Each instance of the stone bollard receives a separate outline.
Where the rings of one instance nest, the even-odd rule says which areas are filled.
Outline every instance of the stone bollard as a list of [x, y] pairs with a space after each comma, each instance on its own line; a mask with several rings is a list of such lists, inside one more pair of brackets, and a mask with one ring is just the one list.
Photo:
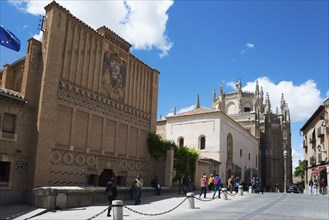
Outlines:
[[195, 209], [194, 194], [193, 192], [189, 192], [188, 194], [187, 192], [187, 198], [189, 202], [189, 208], [191, 209]]
[[121, 200], [114, 200], [113, 202], [112, 200], [113, 215], [113, 219], [116, 220], [123, 220], [123, 201]]
[[223, 199], [225, 200], [229, 199], [227, 197], [227, 188], [222, 188], [222, 190], [221, 190], [223, 194]]
[[252, 186], [249, 186], [249, 194], [252, 194]]
[[238, 186], [238, 191], [239, 195], [241, 195], [242, 197], [243, 193], [243, 186], [241, 185]]

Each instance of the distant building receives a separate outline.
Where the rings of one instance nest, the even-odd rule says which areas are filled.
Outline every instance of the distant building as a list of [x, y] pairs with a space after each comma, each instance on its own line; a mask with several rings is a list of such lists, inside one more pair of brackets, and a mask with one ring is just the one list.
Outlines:
[[147, 149], [148, 132], [155, 132], [158, 98], [159, 72], [144, 63], [130, 53], [130, 44], [112, 31], [105, 27], [94, 30], [74, 16], [67, 10], [54, 1], [45, 7], [46, 12], [42, 43], [34, 39], [29, 39], [26, 57], [7, 65], [0, 72], [0, 176], [1, 203], [22, 202], [27, 196], [30, 200], [32, 188], [46, 186], [103, 186], [114, 175], [119, 185], [131, 184], [137, 174], [141, 175], [146, 183], [150, 182], [156, 171], [160, 181], [163, 181], [164, 169], [157, 169], [158, 164], [153, 164]]
[[[218, 160], [221, 164], [219, 169], [224, 180], [227, 180], [232, 175], [243, 177], [248, 183], [250, 176], [260, 176], [263, 186], [269, 191], [274, 191], [277, 182], [282, 192], [284, 185], [284, 160], [283, 151], [287, 150], [287, 184], [292, 183], [292, 165], [291, 148], [290, 115], [288, 107], [282, 94], [280, 106], [280, 114], [278, 108], [274, 114], [271, 110], [271, 106], [269, 96], [264, 97], [263, 90], [257, 84], [254, 93], [242, 91], [242, 85], [240, 79], [236, 83], [236, 90], [230, 93], [225, 94], [221, 85], [219, 91], [219, 95], [217, 98], [215, 90], [213, 93], [212, 104], [212, 109], [204, 108], [200, 108], [200, 103], [197, 101], [197, 109], [193, 111], [167, 117], [166, 119], [158, 120], [157, 133], [166, 138], [175, 141], [179, 147], [182, 138], [185, 146], [198, 148], [203, 157], [209, 157]], [[201, 144], [204, 136], [206, 139], [206, 150], [203, 150]], [[209, 136], [210, 132], [214, 132], [214, 137]], [[182, 127], [182, 129], [174, 129], [177, 127]], [[256, 144], [258, 149], [254, 149]], [[247, 155], [247, 159], [243, 158]]]
[[310, 118], [307, 121], [300, 130], [303, 134], [304, 161], [304, 165], [306, 169], [305, 174], [304, 181], [305, 187], [305, 191], [309, 192], [308, 182], [312, 179], [312, 181], [317, 180], [319, 184], [323, 178], [327, 187], [328, 186], [329, 172], [329, 162], [328, 158], [329, 146], [329, 98], [327, 98], [322, 105], [320, 105]]
[[236, 83], [236, 90], [225, 94], [221, 84], [220, 86], [218, 99], [215, 92], [213, 94], [212, 108], [219, 109], [228, 115], [234, 120], [246, 129], [255, 137], [259, 140], [259, 152], [260, 158], [259, 163], [259, 173], [263, 186], [269, 191], [273, 191], [277, 182], [281, 191], [283, 191], [284, 185], [284, 160], [283, 153], [285, 149], [287, 152], [287, 185], [292, 182], [292, 159], [290, 121], [290, 114], [288, 106], [282, 93], [279, 112], [278, 106], [275, 113], [272, 113], [270, 99], [268, 93], [264, 98], [263, 88], [259, 86], [257, 81], [256, 85], [255, 92], [246, 92], [242, 91], [242, 84], [239, 78]]

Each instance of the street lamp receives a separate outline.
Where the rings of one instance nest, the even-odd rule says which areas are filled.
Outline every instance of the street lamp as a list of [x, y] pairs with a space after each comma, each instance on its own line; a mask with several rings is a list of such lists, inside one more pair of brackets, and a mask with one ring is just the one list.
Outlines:
[[284, 193], [286, 193], [287, 181], [287, 150], [285, 150], [283, 151], [284, 163]]

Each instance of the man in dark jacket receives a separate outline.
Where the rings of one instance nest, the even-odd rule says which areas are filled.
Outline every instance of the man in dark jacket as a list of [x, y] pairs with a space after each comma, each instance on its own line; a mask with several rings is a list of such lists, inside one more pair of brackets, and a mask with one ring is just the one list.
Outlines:
[[117, 188], [115, 184], [115, 179], [113, 178], [111, 178], [110, 181], [107, 182], [106, 189], [107, 201], [108, 199], [109, 205], [108, 212], [107, 216], [109, 217], [111, 216], [110, 211], [111, 213], [112, 201], [116, 199], [117, 193]]

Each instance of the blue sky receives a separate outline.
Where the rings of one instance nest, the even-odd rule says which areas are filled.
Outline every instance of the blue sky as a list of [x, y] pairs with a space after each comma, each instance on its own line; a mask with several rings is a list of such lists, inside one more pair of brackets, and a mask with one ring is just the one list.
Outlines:
[[[292, 141], [294, 166], [303, 157], [302, 138], [299, 133], [300, 128], [329, 94], [328, 89], [328, 50], [329, 29], [328, 24], [328, 1], [208, 1], [76, 1], [57, 1], [75, 16], [95, 29], [104, 25], [113, 30], [133, 45], [131, 52], [150, 66], [160, 71], [158, 118], [172, 113], [175, 106], [178, 113], [193, 108], [199, 94], [202, 107], [211, 107], [212, 93], [214, 89], [218, 95], [219, 84], [222, 82], [226, 93], [234, 90], [233, 84], [239, 76], [243, 84], [243, 90], [255, 91], [255, 81], [258, 80], [264, 91], [269, 93], [273, 111], [278, 107], [282, 92], [289, 106], [292, 122]], [[1, 0], [0, 5], [0, 24], [11, 30], [22, 42], [21, 52], [17, 52], [0, 46], [1, 65], [11, 63], [25, 55], [27, 40], [33, 37], [41, 39], [38, 29], [39, 15], [44, 13], [43, 7], [51, 1], [9, 1]]]

